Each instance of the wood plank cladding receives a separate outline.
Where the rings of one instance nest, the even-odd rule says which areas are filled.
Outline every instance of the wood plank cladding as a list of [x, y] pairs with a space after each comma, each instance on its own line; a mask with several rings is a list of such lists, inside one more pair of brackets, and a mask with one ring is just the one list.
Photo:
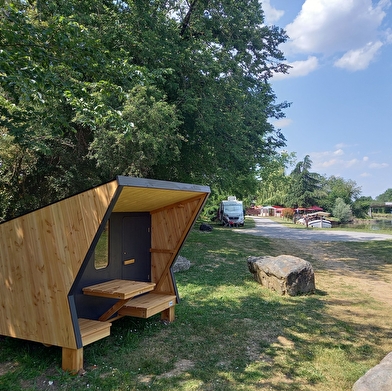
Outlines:
[[116, 189], [117, 185], [115, 181], [53, 204], [7, 222], [0, 224], [0, 334], [43, 343], [71, 348], [75, 348], [75, 335], [68, 302], [67, 295], [83, 261]]
[[175, 203], [169, 206], [155, 210], [151, 214], [152, 219], [151, 244], [152, 281], [158, 284], [154, 291], [165, 293], [174, 293], [175, 291], [170, 273], [170, 268], [184, 241], [205, 200], [206, 196], [202, 194], [184, 201]]
[[[76, 373], [83, 365], [83, 346], [109, 335], [111, 322], [120, 317], [121, 306], [128, 304], [122, 315], [149, 317], [161, 311], [161, 319], [174, 321], [174, 303], [177, 298], [177, 292], [170, 268], [195, 220], [210, 192], [209, 187], [121, 176], [115, 180], [14, 219], [0, 224], [0, 335], [18, 338], [62, 347], [62, 368]], [[96, 247], [101, 237], [108, 239], [108, 263], [105, 268], [95, 269]], [[128, 291], [131, 280], [135, 280], [133, 285], [143, 284], [150, 287]], [[109, 285], [110, 292], [94, 295], [95, 290]], [[129, 306], [128, 299], [135, 294], [136, 306]], [[131, 254], [124, 256], [124, 242], [128, 245]], [[123, 292], [118, 285], [120, 278], [127, 289]], [[138, 295], [151, 291], [142, 299]], [[144, 228], [143, 232], [139, 228], [140, 223]], [[146, 268], [138, 268], [141, 264]]]
[[124, 187], [116, 204], [112, 212], [148, 212], [174, 204], [178, 202], [184, 201], [195, 196], [194, 192], [184, 191], [175, 191], [167, 189], [131, 188]]

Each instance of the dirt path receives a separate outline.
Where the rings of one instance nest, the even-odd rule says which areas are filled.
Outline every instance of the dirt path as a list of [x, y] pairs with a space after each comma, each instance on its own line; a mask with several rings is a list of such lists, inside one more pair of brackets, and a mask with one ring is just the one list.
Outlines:
[[316, 230], [311, 229], [307, 230], [291, 229], [269, 219], [255, 218], [256, 228], [237, 230], [239, 232], [268, 237], [279, 240], [274, 240], [274, 246], [278, 254], [289, 254], [298, 256], [311, 262], [315, 270], [317, 288], [330, 293], [335, 290], [341, 289], [342, 284], [346, 284], [348, 292], [352, 292], [351, 298], [355, 297], [355, 291], [365, 292], [371, 298], [378, 302], [392, 306], [392, 264], [387, 263], [359, 245], [355, 246], [354, 242], [378, 241], [383, 240], [392, 240], [392, 235], [372, 234], [336, 231], [332, 229]]
[[319, 279], [319, 288], [329, 290], [333, 289], [333, 284], [339, 285], [343, 283], [352, 288], [353, 293], [357, 290], [365, 292], [371, 297], [376, 300], [392, 306], [392, 265], [381, 264], [379, 259], [368, 254], [365, 255], [359, 251], [354, 252], [342, 243], [334, 244], [323, 242], [302, 241], [299, 245], [298, 241], [286, 240], [282, 245], [282, 254], [287, 247], [293, 252], [302, 255], [296, 255], [310, 261], [317, 272], [321, 273], [323, 277]]
[[238, 232], [246, 233], [258, 236], [263, 236], [273, 238], [293, 240], [300, 241], [300, 242], [307, 241], [337, 242], [341, 241], [348, 242], [375, 241], [376, 240], [392, 240], [392, 235], [373, 233], [345, 231], [330, 229], [301, 229], [289, 228], [270, 219], [261, 217], [253, 217], [256, 227], [239, 229]]

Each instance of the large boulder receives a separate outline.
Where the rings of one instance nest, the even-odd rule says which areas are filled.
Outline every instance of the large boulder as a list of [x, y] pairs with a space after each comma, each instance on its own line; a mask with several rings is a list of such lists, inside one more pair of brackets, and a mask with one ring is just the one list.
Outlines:
[[172, 266], [172, 270], [174, 273], [188, 270], [189, 269], [191, 265], [190, 261], [186, 258], [182, 256], [178, 256]]
[[315, 280], [313, 268], [309, 262], [297, 257], [288, 255], [281, 255], [276, 257], [266, 256], [257, 257], [251, 256], [247, 259], [249, 271], [254, 275], [255, 280], [262, 285], [283, 295], [287, 295], [294, 296], [300, 294], [313, 293], [315, 290]]
[[367, 372], [361, 378], [357, 380], [352, 389], [354, 391], [392, 391], [392, 352], [390, 352], [379, 364], [372, 368]]

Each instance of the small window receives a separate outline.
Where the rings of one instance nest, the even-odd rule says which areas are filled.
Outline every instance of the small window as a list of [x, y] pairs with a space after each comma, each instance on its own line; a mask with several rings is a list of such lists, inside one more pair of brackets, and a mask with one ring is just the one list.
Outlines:
[[99, 239], [97, 245], [95, 249], [94, 258], [94, 263], [95, 269], [102, 269], [107, 267], [109, 262], [109, 222], [107, 222], [106, 226]]

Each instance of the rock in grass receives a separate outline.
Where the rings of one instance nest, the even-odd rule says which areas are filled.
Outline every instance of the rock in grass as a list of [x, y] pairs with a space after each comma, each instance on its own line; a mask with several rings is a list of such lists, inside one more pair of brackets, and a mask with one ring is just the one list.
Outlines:
[[283, 295], [287, 295], [294, 296], [300, 294], [314, 293], [315, 289], [315, 280], [313, 268], [309, 262], [297, 257], [286, 255], [282, 255], [275, 257], [268, 256], [254, 257], [248, 257], [248, 267], [250, 271], [254, 276], [255, 280], [262, 285]]
[[184, 271], [188, 270], [190, 267], [190, 262], [187, 258], [180, 256], [178, 256], [174, 263], [172, 267], [173, 272], [177, 272]]
[[213, 228], [211, 225], [204, 223], [202, 223], [199, 228], [201, 232], [202, 231], [206, 232], [210, 232], [214, 229]]
[[372, 368], [367, 372], [361, 378], [357, 380], [352, 389], [354, 391], [392, 391], [392, 352], [390, 352], [379, 364]]

